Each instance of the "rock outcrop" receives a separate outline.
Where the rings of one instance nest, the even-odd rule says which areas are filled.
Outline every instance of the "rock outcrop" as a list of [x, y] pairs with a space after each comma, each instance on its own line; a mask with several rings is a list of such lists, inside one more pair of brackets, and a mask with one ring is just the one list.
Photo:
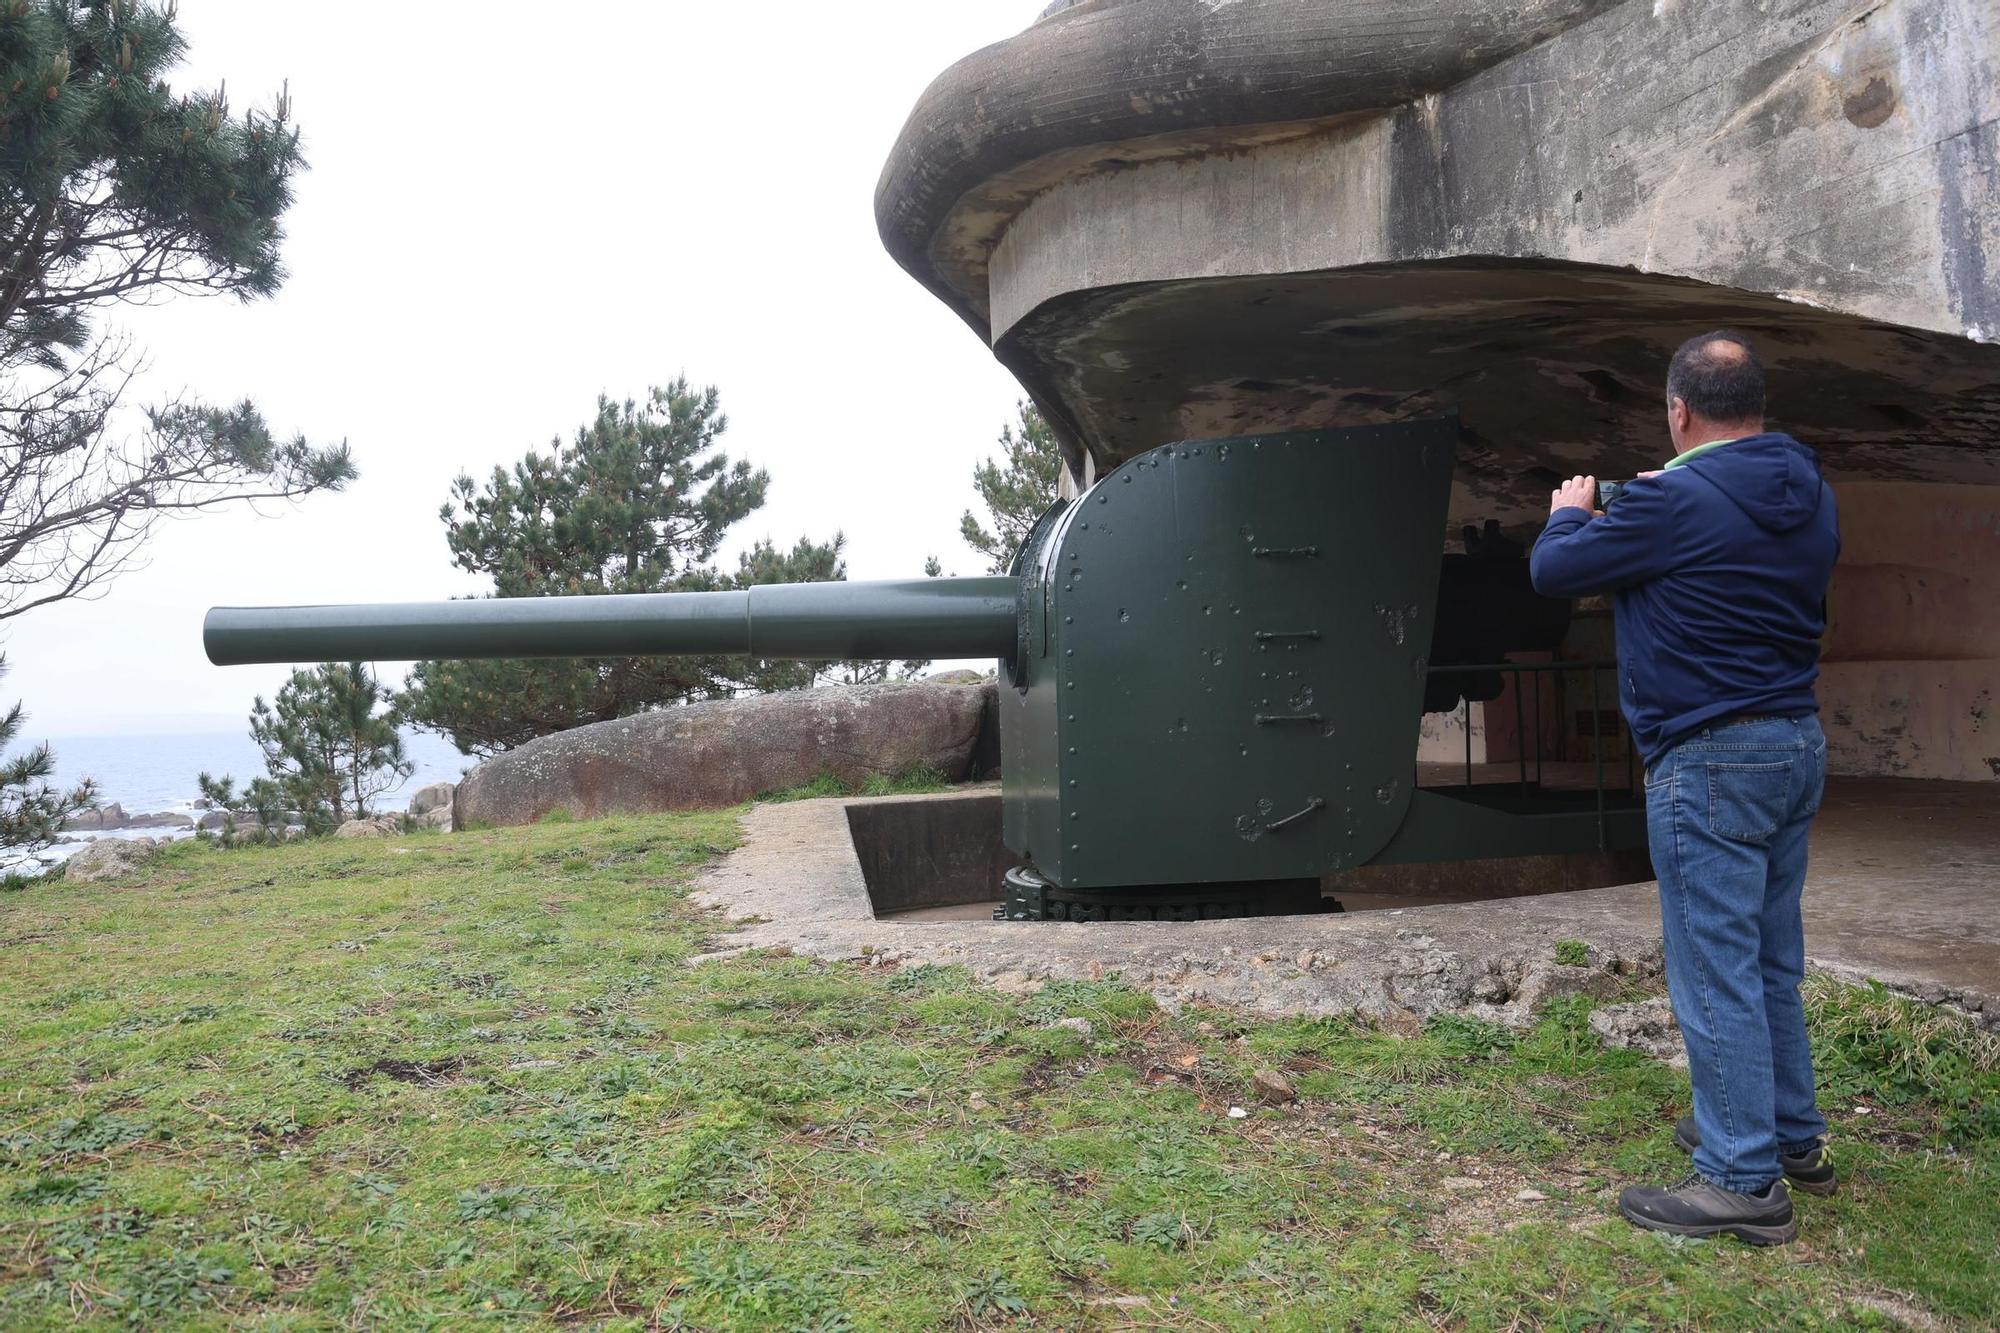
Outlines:
[[334, 830], [333, 836], [337, 838], [376, 838], [397, 836], [403, 832], [403, 818], [393, 814], [346, 820]]
[[167, 840], [102, 838], [96, 840], [67, 860], [64, 869], [64, 878], [71, 883], [94, 883], [121, 879], [140, 869], [160, 853]]
[[1638, 1051], [1664, 1061], [1672, 1067], [1682, 1069], [1687, 1067], [1686, 1051], [1669, 1000], [1662, 996], [1637, 1002], [1605, 1006], [1591, 1011], [1588, 1023], [1607, 1046]]
[[457, 786], [454, 804], [456, 827], [530, 824], [559, 809], [582, 819], [617, 813], [715, 808], [811, 781], [825, 773], [850, 783], [927, 767], [949, 781], [962, 781], [971, 771], [993, 687], [908, 683], [821, 689], [692, 704], [578, 728], [534, 741], [479, 766]]
[[64, 829], [74, 831], [101, 831], [156, 828], [193, 828], [196, 822], [189, 815], [167, 812], [129, 814], [120, 803], [111, 802], [72, 818], [63, 825]]
[[130, 817], [119, 802], [109, 802], [70, 818], [63, 826], [64, 830], [89, 831], [124, 828]]
[[452, 829], [454, 821], [455, 786], [448, 782], [439, 782], [422, 787], [412, 795], [406, 811], [409, 825], [418, 828]]

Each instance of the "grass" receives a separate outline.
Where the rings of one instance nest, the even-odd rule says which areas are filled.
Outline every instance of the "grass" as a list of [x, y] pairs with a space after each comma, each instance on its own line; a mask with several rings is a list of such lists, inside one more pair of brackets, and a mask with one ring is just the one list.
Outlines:
[[823, 773], [812, 781], [779, 791], [761, 794], [757, 799], [764, 802], [780, 803], [819, 798], [857, 796], [874, 797], [925, 794], [949, 790], [954, 786], [935, 769], [920, 766], [897, 774], [873, 774], [860, 782], [848, 782], [831, 773]]
[[1589, 962], [1589, 945], [1581, 939], [1566, 938], [1556, 941], [1553, 950], [1554, 962], [1564, 966], [1586, 966]]
[[[1801, 1201], [1803, 1241], [1780, 1251], [1675, 1241], [1629, 1229], [1609, 1209], [1617, 1184], [1684, 1170], [1667, 1137], [1686, 1085], [1662, 1065], [1596, 1045], [1581, 1001], [1560, 1002], [1524, 1033], [1448, 1018], [1406, 1036], [1329, 1018], [1261, 1022], [1216, 1010], [1168, 1014], [1116, 979], [1002, 994], [947, 966], [888, 968], [764, 955], [695, 963], [727, 930], [685, 901], [689, 878], [737, 836], [727, 812], [222, 852], [182, 843], [129, 885], [43, 884], [0, 901], [0, 1327], [29, 1330], [82, 1324], [253, 1329], [535, 1327], [810, 1329], [1061, 1328], [1506, 1329], [1981, 1327], [2000, 1309], [2000, 1162], [1994, 1044], [1937, 1012], [1815, 980], [1811, 998], [1845, 1183], [1838, 1199]], [[1283, 1068], [1300, 1095], [1286, 1108], [1257, 1107], [1249, 1074]]]

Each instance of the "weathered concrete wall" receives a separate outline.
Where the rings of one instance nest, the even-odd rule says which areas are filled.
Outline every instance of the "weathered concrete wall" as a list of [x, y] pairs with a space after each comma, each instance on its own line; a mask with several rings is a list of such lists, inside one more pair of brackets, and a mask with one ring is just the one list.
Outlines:
[[984, 258], [1024, 203], [1067, 175], [1121, 160], [1123, 149], [1164, 135], [1187, 135], [1173, 144], [1183, 151], [1227, 151], [1290, 121], [1400, 105], [1448, 86], [1612, 7], [1616, 0], [1519, 0], [1503, 6], [1480, 0], [1345, 0], [1336, 6], [1311, 0], [1104, 0], [1052, 10], [1026, 32], [968, 56], [939, 77], [919, 100], [883, 171], [875, 196], [879, 229], [892, 256], [980, 330], [989, 327]]
[[[1774, 4], [1627, 3], [1412, 104], [1319, 123], [1259, 127], [1259, 141], [1222, 153], [1211, 144], [1155, 143], [1053, 180], [1011, 218], [988, 258], [992, 336], [997, 340], [1042, 302], [1082, 289], [1207, 277], [1292, 273], [1455, 256], [1508, 256], [1622, 266], [1802, 300], [1893, 324], [2000, 339], [2000, 11], [1987, 0], [1798, 0]], [[970, 271], [976, 256], [967, 248], [949, 256]]]
[[1838, 488], [1844, 545], [1829, 599], [1829, 632], [1820, 690], [1832, 769], [1835, 773], [2000, 781], [2000, 580], [2000, 487], [1849, 483]]

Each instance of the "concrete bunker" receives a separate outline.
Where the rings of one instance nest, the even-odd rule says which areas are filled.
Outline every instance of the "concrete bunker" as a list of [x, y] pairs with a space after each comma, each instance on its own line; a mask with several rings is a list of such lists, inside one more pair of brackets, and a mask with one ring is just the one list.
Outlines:
[[[1978, 0], [1890, 0], [1862, 11], [1823, 0], [1786, 0], [1777, 10], [1586, 0], [1514, 12], [1467, 2], [1419, 19], [1297, 0], [1221, 6], [1177, 0], [1096, 0], [1052, 6], [1020, 35], [968, 56], [932, 83], [891, 155], [877, 189], [877, 222], [893, 257], [972, 327], [1029, 389], [1063, 438], [1078, 489], [1162, 441], [1392, 422], [1456, 411], [1462, 430], [1444, 540], [1489, 518], [1519, 542], [1532, 538], [1550, 485], [1575, 471], [1621, 476], [1662, 462], [1659, 380], [1674, 344], [1709, 327], [1735, 326], [1757, 341], [1773, 374], [1772, 422], [1818, 449], [1842, 503], [1845, 548], [1833, 590], [1821, 692], [1835, 773], [1981, 782], [2000, 780], [2000, 737], [1989, 720], [2000, 664], [2000, 134], [2000, 19]], [[1427, 723], [1432, 748], [1508, 760], [1511, 703], [1491, 700], [1460, 720]], [[1586, 605], [1562, 651], [1583, 658], [1610, 651], [1609, 624]]]
[[[1467, 0], [1412, 14], [1312, 0], [1058, 0], [1025, 32], [965, 57], [925, 92], [884, 168], [875, 203], [889, 253], [970, 327], [1032, 394], [1066, 447], [1071, 499], [1170, 443], [1458, 419], [1448, 504], [1397, 521], [1435, 553], [1470, 523], [1524, 543], [1538, 528], [1549, 485], [1574, 471], [1622, 476], [1663, 462], [1658, 383], [1672, 346], [1701, 329], [1733, 324], [1760, 342], [1778, 387], [1772, 421], [1820, 449], [1848, 520], [1821, 691], [1838, 778], [1821, 823], [1809, 913], [1817, 960], [1991, 1013], [1998, 738], [1987, 718], [2000, 662], [2000, 347], [2000, 23], [1986, 0], [1783, 0], [1771, 7], [1586, 0], [1507, 8]], [[1487, 892], [1624, 883], [1586, 893], [1273, 918], [1072, 924], [981, 921], [982, 891], [999, 865], [989, 796], [969, 793], [883, 805], [812, 802], [753, 810], [744, 847], [708, 879], [706, 899], [749, 923], [739, 941], [835, 956], [958, 962], [1001, 982], [1117, 971], [1168, 1000], [1203, 997], [1275, 1012], [1526, 1007], [1553, 982], [1543, 960], [1559, 936], [1586, 940], [1608, 986], [1658, 956], [1658, 908], [1650, 889], [1589, 858], [1434, 863], [1419, 872], [1349, 858], [1328, 890], [1361, 906], [1447, 897], [1467, 878]], [[1537, 681], [1428, 717], [1416, 751], [1377, 747], [1406, 790], [1440, 791], [1442, 764], [1497, 781], [1536, 750], [1573, 765], [1577, 738], [1606, 734], [1606, 710]], [[1087, 829], [1127, 791], [1195, 784], [1158, 745], [1177, 709], [1094, 733], [1079, 707], [1083, 758], [1120, 751], [1126, 766], [1082, 773]], [[1605, 608], [1584, 604], [1545, 661], [1603, 659], [1613, 647]], [[1057, 591], [1117, 587], [1129, 568], [1063, 544]], [[1246, 529], [1286, 509], [1298, 474], [1242, 486]], [[1098, 878], [1089, 841], [1038, 833], [1025, 843]], [[1022, 807], [1058, 810], [1073, 775], [1028, 755], [1061, 781], [1030, 783]], [[1068, 709], [1013, 731], [1062, 757]], [[1324, 489], [1393, 495], [1394, 475], [1353, 470]], [[1024, 640], [1066, 698], [1062, 639]], [[1116, 696], [1119, 660], [1081, 680], [1085, 700]], [[1176, 495], [1205, 496], [1231, 479], [1204, 461]], [[1161, 882], [1156, 846], [1117, 848]], [[1315, 542], [1377, 517], [1357, 504]]]

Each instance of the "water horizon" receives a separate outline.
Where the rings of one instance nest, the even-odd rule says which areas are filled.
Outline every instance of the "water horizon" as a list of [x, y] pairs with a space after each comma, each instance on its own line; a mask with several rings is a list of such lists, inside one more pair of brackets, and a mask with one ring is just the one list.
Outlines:
[[[129, 815], [194, 812], [200, 772], [236, 778], [238, 788], [265, 772], [262, 755], [245, 728], [225, 730], [83, 733], [47, 736], [46, 741], [55, 755], [55, 784], [66, 788], [87, 777], [96, 779], [102, 804], [120, 804]], [[405, 755], [415, 768], [408, 778], [370, 803], [380, 813], [405, 810], [413, 792], [434, 782], [455, 782], [479, 761], [456, 750], [448, 741], [432, 732], [402, 731]], [[15, 744], [14, 755], [41, 741], [37, 738]]]

